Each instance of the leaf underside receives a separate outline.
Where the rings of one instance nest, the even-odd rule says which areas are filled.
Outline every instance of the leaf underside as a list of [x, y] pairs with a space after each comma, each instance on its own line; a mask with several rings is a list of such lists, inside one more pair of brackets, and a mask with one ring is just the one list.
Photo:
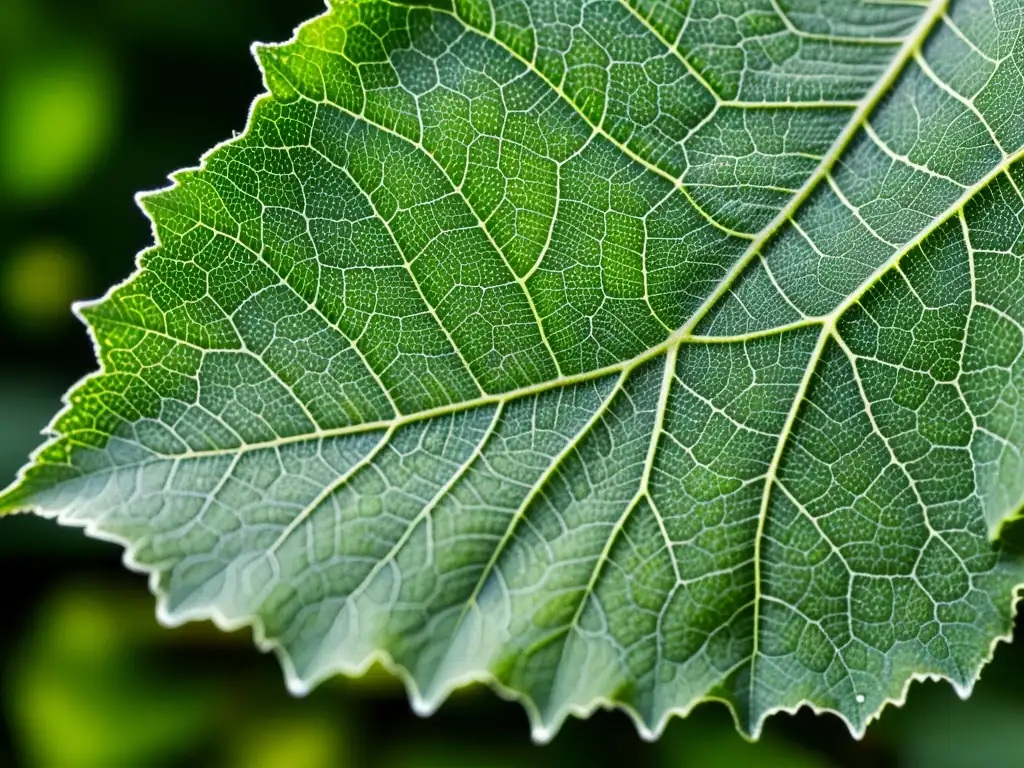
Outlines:
[[127, 282], [79, 310], [92, 331], [103, 370], [73, 388], [47, 442], [0, 501], [0, 510], [32, 509], [126, 545], [126, 562], [149, 573], [167, 623], [210, 617], [223, 626], [255, 625], [259, 644], [279, 650], [293, 691], [381, 658], [403, 674], [417, 709], [431, 712], [455, 686], [480, 679], [526, 704], [537, 739], [550, 739], [566, 716], [613, 704], [627, 709], [647, 737], [706, 698], [727, 703], [743, 733], [756, 737], [767, 714], [805, 704], [840, 714], [856, 734], [915, 677], [944, 676], [965, 694], [1011, 623], [1014, 592], [1024, 580], [1024, 550], [996, 538], [1024, 498], [1024, 5], [1016, 0], [455, 0], [452, 7], [342, 0], [283, 45], [256, 47], [270, 93], [255, 102], [246, 132], [141, 200], [159, 239]]

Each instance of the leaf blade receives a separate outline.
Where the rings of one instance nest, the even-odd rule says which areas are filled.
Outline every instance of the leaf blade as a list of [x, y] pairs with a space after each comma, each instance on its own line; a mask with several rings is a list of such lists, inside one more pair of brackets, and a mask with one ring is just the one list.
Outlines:
[[[403, 673], [418, 709], [433, 710], [455, 685], [480, 678], [525, 702], [538, 738], [550, 738], [566, 715], [613, 703], [629, 710], [646, 736], [708, 696], [728, 702], [742, 731], [757, 736], [768, 713], [805, 704], [839, 713], [856, 733], [913, 678], [941, 674], [966, 691], [1008, 626], [1024, 560], [985, 537], [1020, 507], [1020, 436], [1010, 391], [1020, 374], [1020, 286], [998, 278], [1012, 273], [1018, 141], [997, 118], [1011, 99], [961, 76], [967, 97], [939, 77], [946, 45], [971, 43], [985, 72], [1021, 55], [1013, 45], [978, 37], [979, 3], [874, 9], [844, 20], [845, 5], [831, 10], [839, 36], [770, 2], [741, 48], [773, 34], [810, 52], [864, 45], [863, 18], [901, 31], [872, 42], [868, 78], [842, 70], [803, 82], [799, 63], [768, 64], [732, 86], [729, 62], [702, 57], [698, 32], [671, 39], [635, 5], [580, 6], [580, 41], [559, 49], [558, 24], [540, 13], [528, 39], [518, 36], [505, 8], [424, 9], [377, 1], [338, 4], [283, 46], [258, 49], [271, 95], [255, 103], [248, 131], [145, 202], [159, 240], [130, 281], [83, 310], [105, 371], [78, 387], [33, 466], [0, 500], [0, 509], [30, 506], [129, 545], [133, 563], [151, 572], [165, 621], [205, 617], [227, 626], [253, 622], [259, 644], [280, 650], [293, 690], [383, 657]], [[617, 98], [643, 69], [678, 122], [634, 122]], [[932, 143], [908, 141], [899, 119], [912, 107]], [[787, 104], [764, 100], [794, 78]], [[683, 174], [678, 152], [703, 160]], [[959, 125], [953, 145], [939, 129]]]

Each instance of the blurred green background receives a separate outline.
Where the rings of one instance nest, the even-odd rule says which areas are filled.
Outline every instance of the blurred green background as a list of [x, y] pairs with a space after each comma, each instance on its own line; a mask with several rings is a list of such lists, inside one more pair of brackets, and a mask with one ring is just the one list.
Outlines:
[[[0, 627], [0, 765], [51, 768], [206, 766], [237, 768], [433, 767], [658, 766], [713, 768], [717, 766], [918, 766], [930, 768], [1024, 765], [1024, 647], [1001, 645], [969, 704], [959, 701], [947, 684], [915, 684], [904, 709], [888, 711], [862, 742], [853, 741], [837, 719], [802, 713], [774, 718], [756, 747], [740, 740], [721, 706], [705, 706], [685, 721], [674, 721], [658, 745], [643, 743], [623, 714], [600, 712], [587, 722], [571, 721], [550, 746], [532, 746], [523, 710], [478, 687], [459, 693], [429, 720], [411, 714], [400, 685], [379, 669], [360, 680], [334, 680], [300, 701], [287, 694], [276, 660], [255, 651], [246, 632], [225, 635], [206, 624], [167, 630], [158, 627], [144, 578], [122, 569], [117, 548], [32, 517], [18, 516], [0, 524], [0, 571], [5, 617]], [[148, 224], [131, 199], [135, 191], [163, 186], [167, 172], [194, 164], [205, 150], [244, 127], [248, 104], [262, 87], [248, 48], [252, 40], [286, 40], [294, 25], [322, 10], [321, 0], [0, 0], [0, 486], [13, 478], [70, 384], [95, 367], [86, 334], [68, 310], [71, 300], [96, 296], [132, 271], [134, 254], [152, 241]]]

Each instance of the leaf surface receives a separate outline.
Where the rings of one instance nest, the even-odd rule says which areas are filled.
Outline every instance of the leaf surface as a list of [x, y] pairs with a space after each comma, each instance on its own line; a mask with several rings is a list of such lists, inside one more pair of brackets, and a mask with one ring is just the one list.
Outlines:
[[915, 677], [942, 676], [968, 692], [995, 642], [1010, 631], [1015, 588], [1024, 581], [1024, 552], [994, 537], [1024, 498], [1024, 120], [1024, 7], [1015, 0], [932, 2], [839, 0], [455, 0], [452, 7], [342, 0], [282, 45], [256, 47], [270, 93], [255, 102], [246, 132], [173, 177], [173, 187], [141, 197], [158, 239], [130, 280], [79, 311], [92, 330], [103, 370], [74, 387], [47, 443], [0, 501], [0, 510], [33, 509], [126, 545], [128, 564], [148, 572], [167, 623], [208, 617], [225, 626], [254, 624], [259, 644], [279, 650], [293, 691], [381, 658], [403, 673], [417, 710], [431, 712], [455, 686], [482, 679], [526, 704], [537, 739], [550, 739], [566, 716], [609, 704], [626, 708], [646, 736], [706, 698], [728, 703], [742, 732], [757, 736], [768, 713], [805, 704], [840, 714], [856, 734]]

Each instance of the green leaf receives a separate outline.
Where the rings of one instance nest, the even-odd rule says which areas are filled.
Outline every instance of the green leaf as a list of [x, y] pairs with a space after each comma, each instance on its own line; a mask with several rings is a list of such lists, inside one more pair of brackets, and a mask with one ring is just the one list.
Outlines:
[[73, 389], [47, 443], [0, 502], [0, 509], [32, 509], [126, 545], [128, 564], [148, 572], [167, 624], [207, 617], [226, 627], [253, 624], [260, 646], [277, 649], [296, 693], [337, 672], [358, 673], [378, 658], [402, 673], [418, 711], [432, 712], [454, 687], [480, 679], [525, 703], [537, 739], [550, 739], [566, 716], [609, 704], [627, 708], [646, 737], [706, 698], [728, 703], [742, 732], [756, 737], [768, 713], [806, 705], [840, 714], [856, 734], [915, 677], [946, 677], [966, 696], [997, 639], [1008, 638], [1015, 588], [1024, 582], [1024, 550], [993, 538], [1024, 497], [1024, 166], [1024, 8], [1015, 0], [900, 1], [896, 0], [455, 0], [453, 8], [343, 0], [283, 45], [256, 48], [271, 94], [256, 100], [246, 132], [142, 200], [159, 238], [130, 280], [79, 311], [93, 332], [103, 370]]

